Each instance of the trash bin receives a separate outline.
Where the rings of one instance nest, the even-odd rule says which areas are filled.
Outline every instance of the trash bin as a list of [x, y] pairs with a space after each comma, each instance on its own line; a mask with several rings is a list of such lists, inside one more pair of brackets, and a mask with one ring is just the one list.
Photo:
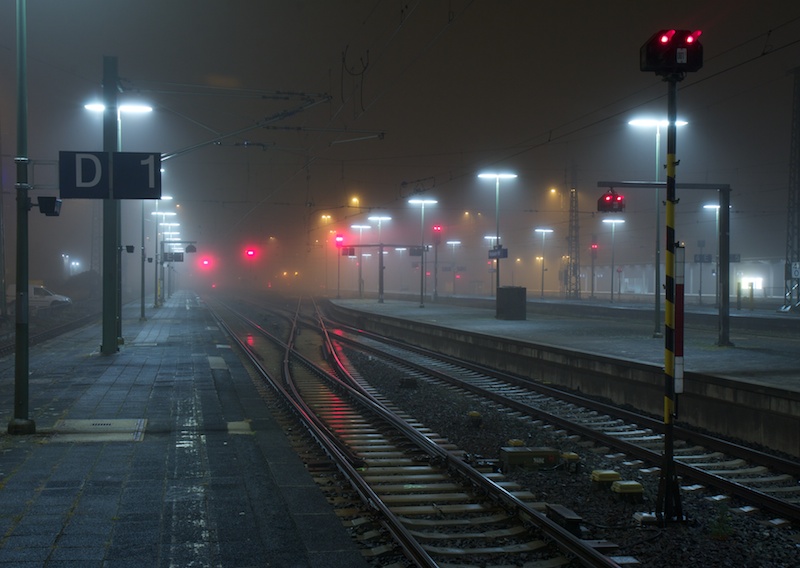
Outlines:
[[507, 320], [526, 320], [526, 288], [515, 286], [504, 286], [497, 289], [496, 308], [496, 318]]

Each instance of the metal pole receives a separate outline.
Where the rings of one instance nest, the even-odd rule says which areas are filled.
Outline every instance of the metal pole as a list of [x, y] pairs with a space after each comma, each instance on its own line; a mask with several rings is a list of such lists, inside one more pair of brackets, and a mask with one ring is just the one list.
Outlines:
[[28, 254], [28, 214], [29, 202], [28, 191], [30, 187], [28, 180], [27, 133], [26, 22], [26, 0], [17, 0], [17, 154], [15, 158], [16, 169], [17, 231], [15, 345], [15, 381], [13, 417], [8, 425], [8, 434], [13, 435], [32, 434], [36, 432], [35, 422], [29, 417], [29, 305], [28, 283], [29, 277]]
[[[117, 310], [118, 278], [117, 272], [119, 257], [118, 228], [119, 203], [114, 198], [112, 183], [110, 197], [103, 201], [103, 294], [102, 339], [101, 352], [105, 355], [116, 353], [118, 349], [118, 316]], [[105, 56], [103, 67], [103, 94], [105, 110], [103, 121], [103, 148], [105, 152], [111, 153], [118, 151], [117, 92], [118, 73], [116, 56]]]
[[159, 262], [160, 258], [159, 254], [158, 231], [159, 224], [158, 207], [159, 201], [155, 200], [155, 213], [156, 211], [154, 226], [155, 224], [154, 245], [154, 255], [153, 259], [154, 263], [154, 308], [159, 308]]
[[[379, 249], [378, 247], [379, 257], [379, 296], [378, 303], [384, 303], [384, 270], [385, 268], [384, 263], [383, 244], [379, 242]], [[379, 226], [380, 229], [380, 223]]]
[[[591, 291], [590, 298], [595, 300], [595, 265], [596, 251], [594, 248], [591, 253]], [[597, 238], [593, 235], [592, 242], [595, 243]]]
[[[358, 295], [359, 299], [363, 298], [364, 283], [363, 278], [363, 248], [359, 247], [358, 264]], [[362, 242], [363, 229], [359, 229], [359, 246]]]
[[499, 251], [502, 246], [500, 240], [499, 202], [499, 174], [496, 178], [496, 244], [496, 248], [498, 251], [498, 255], [496, 259], [496, 273], [495, 296], [496, 298], [499, 293], [500, 281], [500, 258]]
[[145, 272], [146, 264], [145, 241], [145, 212], [144, 199], [141, 202], [141, 280], [140, 284], [141, 290], [140, 321], [146, 321], [145, 308]]
[[[4, 292], [7, 288], [6, 271], [5, 224], [5, 209], [2, 198], [0, 200], [0, 287]], [[8, 303], [7, 299], [4, 295], [0, 304], [0, 314], [4, 320], [8, 315]], [[1, 158], [0, 161], [0, 196], [4, 190], [2, 179], [5, 179]], [[0, 156], [3, 156], [2, 147], [2, 125], [0, 122]]]
[[434, 277], [433, 300], [435, 303], [438, 299], [438, 248], [439, 244], [434, 242]]
[[729, 315], [730, 305], [730, 188], [720, 188], [719, 193], [719, 208], [717, 209], [719, 250], [717, 275], [719, 300], [719, 329], [718, 346], [733, 346], [729, 335], [730, 319]]
[[164, 257], [165, 255], [165, 242], [163, 238], [160, 243], [160, 255], [158, 268], [159, 274], [159, 306], [163, 306], [165, 299], [165, 291], [164, 287], [165, 281], [165, 277], [164, 273], [165, 269]]
[[664, 451], [656, 507], [656, 518], [662, 525], [669, 521], [684, 521], [682, 508], [680, 490], [674, 462], [674, 421], [676, 405], [675, 397], [676, 361], [676, 353], [678, 338], [682, 337], [682, 330], [678, 328], [683, 323], [682, 305], [676, 305], [676, 257], [677, 241], [675, 233], [675, 207], [677, 203], [675, 178], [676, 158], [676, 148], [677, 82], [682, 76], [674, 74], [667, 77], [668, 91], [667, 179], [666, 224], [666, 294], [665, 339], [664, 432]]
[[541, 287], [540, 298], [543, 299], [544, 297], [544, 288], [545, 266], [545, 241], [546, 233], [542, 231], [542, 254], [541, 277]]
[[[660, 223], [660, 191], [658, 187], [655, 188], [655, 207], [656, 211], [655, 226], [655, 249], [654, 302], [654, 325], [653, 338], [661, 338], [663, 335], [661, 327], [661, 308], [660, 301], [661, 295], [660, 280], [661, 276], [660, 265], [660, 232], [661, 228]], [[655, 181], [658, 182], [660, 169], [659, 165], [660, 145], [660, 126], [656, 123], [655, 166]]]
[[612, 246], [611, 269], [610, 294], [610, 300], [612, 304], [614, 301], [614, 284], [615, 262], [615, 231], [616, 223], [611, 223], [612, 227]]
[[421, 244], [420, 267], [420, 308], [424, 308], [424, 255], [425, 251], [424, 238], [424, 201], [421, 205]]

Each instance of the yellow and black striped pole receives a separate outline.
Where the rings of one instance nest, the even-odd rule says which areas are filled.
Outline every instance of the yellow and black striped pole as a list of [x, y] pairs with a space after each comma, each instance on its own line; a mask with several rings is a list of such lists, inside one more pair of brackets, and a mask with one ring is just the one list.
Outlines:
[[665, 78], [668, 84], [668, 111], [666, 175], [666, 227], [665, 288], [665, 345], [664, 440], [664, 450], [656, 509], [657, 520], [662, 524], [671, 521], [684, 521], [677, 477], [675, 471], [673, 447], [673, 423], [675, 411], [676, 338], [682, 337], [682, 329], [677, 329], [676, 322], [682, 324], [683, 314], [676, 315], [676, 249], [678, 245], [675, 233], [675, 207], [677, 203], [676, 192], [675, 170], [678, 163], [676, 155], [677, 82], [682, 78], [682, 74], [671, 74]]

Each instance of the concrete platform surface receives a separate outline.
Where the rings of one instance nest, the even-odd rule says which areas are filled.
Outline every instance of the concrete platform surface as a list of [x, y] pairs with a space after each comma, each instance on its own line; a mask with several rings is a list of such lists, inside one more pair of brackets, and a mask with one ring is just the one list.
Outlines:
[[295, 453], [217, 324], [193, 293], [180, 292], [159, 309], [147, 308], [147, 321], [139, 321], [139, 305], [123, 308], [123, 345], [117, 355], [100, 355], [101, 326], [93, 325], [30, 348], [29, 417], [36, 422], [36, 435], [7, 435], [14, 399], [14, 355], [0, 361], [0, 566], [25, 567], [299, 567], [367, 566], [365, 561]]
[[[649, 307], [587, 303], [577, 306], [564, 302], [528, 302], [527, 320], [498, 320], [494, 309], [461, 306], [448, 300], [437, 302], [426, 301], [423, 308], [418, 301], [386, 300], [381, 304], [374, 299], [337, 299], [332, 301], [340, 306], [369, 313], [414, 320], [440, 326], [596, 354], [664, 367], [665, 339], [654, 337], [654, 312]], [[692, 323], [686, 326], [684, 340], [684, 363], [686, 371], [708, 374], [745, 382], [800, 392], [800, 319], [797, 315], [766, 312], [737, 312], [730, 317], [730, 346], [717, 346], [718, 332], [712, 308], [687, 310], [687, 320], [691, 318]]]

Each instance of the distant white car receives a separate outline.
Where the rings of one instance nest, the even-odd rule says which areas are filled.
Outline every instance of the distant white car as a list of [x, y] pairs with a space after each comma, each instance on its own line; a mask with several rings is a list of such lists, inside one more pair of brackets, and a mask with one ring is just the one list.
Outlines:
[[[62, 295], [56, 294], [43, 286], [37, 285], [29, 285], [28, 289], [29, 307], [33, 313], [43, 308], [50, 308], [72, 304], [71, 298]], [[11, 303], [16, 301], [16, 285], [12, 284], [8, 286], [6, 294], [6, 302]]]

